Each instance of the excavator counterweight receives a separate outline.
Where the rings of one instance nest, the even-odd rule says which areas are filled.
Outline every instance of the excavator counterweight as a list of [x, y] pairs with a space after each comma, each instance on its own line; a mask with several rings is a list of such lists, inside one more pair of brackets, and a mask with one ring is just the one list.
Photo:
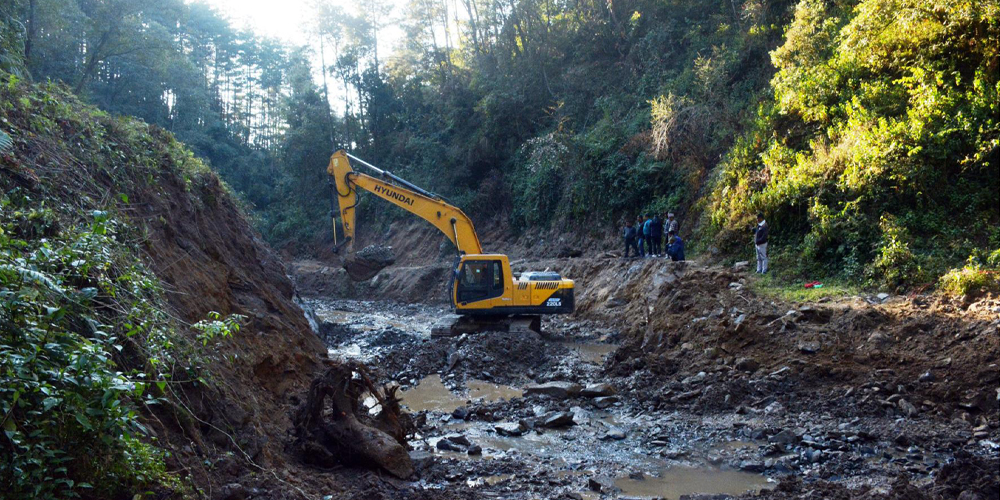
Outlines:
[[[358, 189], [363, 189], [427, 221], [440, 230], [455, 246], [458, 256], [456, 267], [450, 279], [449, 298], [456, 316], [450, 320], [444, 317], [433, 330], [435, 335], [448, 335], [473, 332], [519, 329], [540, 330], [540, 314], [568, 314], [574, 311], [574, 282], [551, 272], [526, 272], [516, 276], [512, 273], [508, 257], [503, 254], [484, 253], [472, 221], [464, 212], [437, 195], [340, 150], [332, 156], [327, 171], [330, 176], [335, 208], [339, 208], [345, 240], [337, 244], [336, 251], [346, 245], [350, 253], [353, 249]], [[351, 160], [370, 169], [374, 175], [353, 171]], [[337, 223], [333, 221], [335, 241]]]

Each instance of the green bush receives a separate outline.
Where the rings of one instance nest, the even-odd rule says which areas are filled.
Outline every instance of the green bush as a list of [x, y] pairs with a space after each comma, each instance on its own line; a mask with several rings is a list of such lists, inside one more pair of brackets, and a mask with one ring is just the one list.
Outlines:
[[914, 0], [862, 0], [853, 4], [802, 0], [786, 33], [784, 44], [770, 54], [778, 72], [772, 81], [773, 98], [761, 106], [751, 128], [736, 142], [713, 181], [707, 207], [707, 232], [714, 244], [727, 253], [739, 248], [742, 232], [757, 211], [763, 211], [771, 225], [774, 244], [803, 254], [801, 273], [815, 264], [834, 271], [838, 276], [873, 285], [903, 288], [927, 283], [962, 261], [972, 249], [994, 245], [1000, 218], [997, 203], [1000, 179], [996, 153], [1000, 144], [1000, 82], [995, 67], [1000, 36], [1000, 2], [926, 2]]
[[151, 445], [137, 416], [137, 404], [157, 402], [147, 389], [152, 381], [165, 380], [153, 366], [167, 364], [170, 346], [164, 331], [166, 319], [157, 307], [158, 282], [129, 249], [129, 233], [107, 212], [97, 211], [67, 222], [56, 211], [16, 190], [0, 197], [0, 384], [0, 451], [0, 480], [5, 498], [33, 498], [114, 497], [168, 481], [161, 451]]
[[1000, 293], [1000, 248], [987, 255], [981, 250], [974, 252], [969, 258], [965, 266], [959, 269], [954, 269], [943, 275], [939, 281], [939, 287], [945, 293], [950, 295], [974, 298], [987, 293]]

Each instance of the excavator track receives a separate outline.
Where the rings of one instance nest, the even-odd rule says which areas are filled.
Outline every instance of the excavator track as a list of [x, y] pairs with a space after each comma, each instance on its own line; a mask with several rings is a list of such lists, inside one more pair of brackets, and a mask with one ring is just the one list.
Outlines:
[[500, 316], [466, 316], [451, 314], [440, 319], [431, 329], [431, 338], [437, 338], [454, 337], [466, 334], [488, 332], [533, 332], [537, 334], [541, 334], [541, 317], [536, 315]]

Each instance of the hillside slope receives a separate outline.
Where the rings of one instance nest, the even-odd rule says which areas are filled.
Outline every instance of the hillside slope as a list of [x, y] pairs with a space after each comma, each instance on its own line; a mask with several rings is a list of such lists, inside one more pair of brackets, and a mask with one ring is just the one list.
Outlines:
[[282, 443], [290, 427], [291, 394], [300, 392], [321, 366], [325, 351], [293, 297], [294, 290], [277, 255], [260, 239], [227, 189], [210, 170], [164, 130], [130, 119], [111, 116], [82, 104], [60, 87], [30, 85], [4, 75], [0, 81], [0, 129], [12, 139], [0, 156], [0, 296], [3, 332], [0, 342], [0, 393], [4, 430], [0, 476], [4, 498], [63, 498], [75, 495], [94, 498], [127, 498], [152, 488], [162, 495], [211, 496], [222, 486], [246, 475], [279, 466], [283, 459]]

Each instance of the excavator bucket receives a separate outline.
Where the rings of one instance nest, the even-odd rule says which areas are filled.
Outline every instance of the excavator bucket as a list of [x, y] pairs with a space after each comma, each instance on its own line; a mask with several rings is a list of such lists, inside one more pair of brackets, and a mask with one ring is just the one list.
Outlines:
[[396, 259], [391, 247], [379, 245], [371, 245], [354, 254], [350, 255], [344, 259], [343, 266], [347, 272], [349, 277], [354, 281], [364, 281], [370, 279], [376, 275], [384, 268], [394, 263]]

